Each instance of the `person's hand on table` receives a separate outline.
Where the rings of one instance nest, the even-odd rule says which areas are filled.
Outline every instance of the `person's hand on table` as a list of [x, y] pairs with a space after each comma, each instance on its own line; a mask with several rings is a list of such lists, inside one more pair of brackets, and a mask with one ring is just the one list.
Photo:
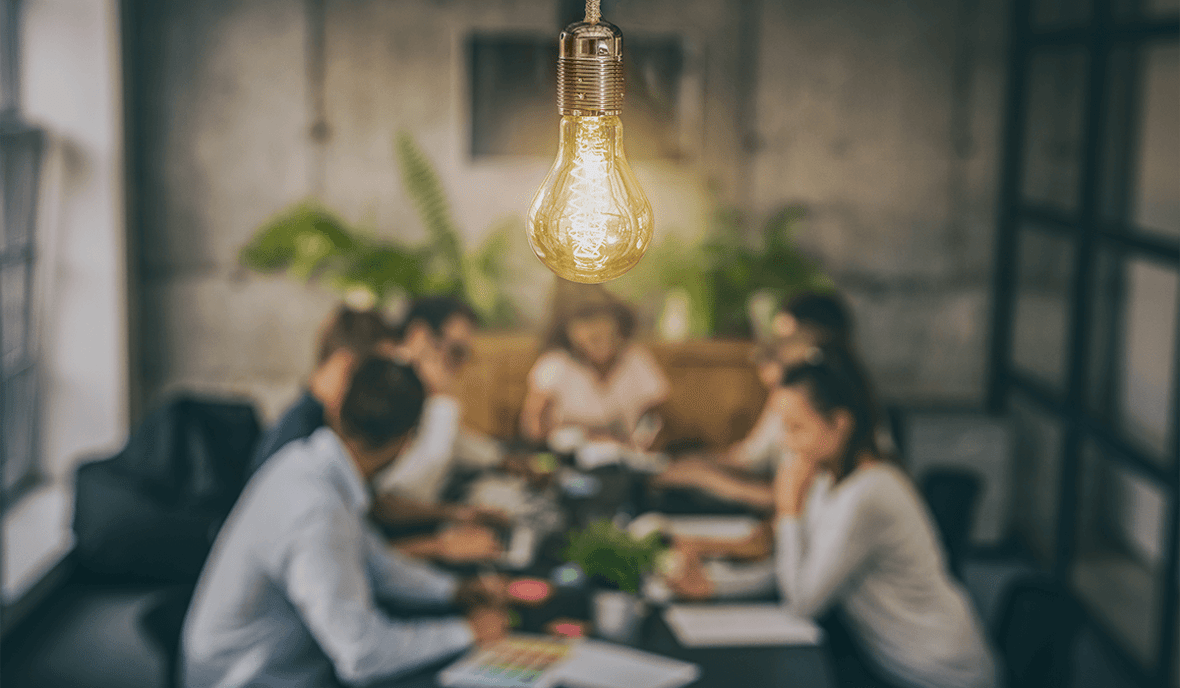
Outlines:
[[702, 600], [712, 597], [714, 590], [713, 585], [706, 575], [699, 552], [691, 548], [682, 549], [678, 547], [677, 553], [681, 559], [680, 564], [675, 572], [667, 578], [668, 585], [679, 598], [691, 600]]
[[502, 553], [501, 545], [493, 532], [486, 527], [473, 524], [462, 524], [449, 527], [437, 535], [438, 552], [439, 558], [452, 563], [465, 563], [492, 560], [500, 557]]
[[664, 488], [671, 487], [706, 487], [718, 474], [718, 469], [701, 459], [691, 458], [693, 459], [683, 459], [674, 463], [666, 470], [652, 479], [653, 485]]
[[507, 603], [507, 597], [508, 581], [503, 575], [495, 573], [489, 573], [465, 579], [459, 586], [455, 593], [454, 600], [457, 605], [467, 608], [486, 606], [500, 607]]
[[471, 608], [467, 614], [467, 620], [475, 637], [475, 644], [485, 646], [492, 644], [501, 639], [507, 634], [509, 627], [509, 617], [507, 612], [504, 608], [499, 606], [482, 605]]
[[450, 520], [465, 524], [485, 524], [496, 527], [510, 527], [514, 520], [507, 514], [501, 510], [491, 507], [468, 505], [457, 505], [449, 511]]

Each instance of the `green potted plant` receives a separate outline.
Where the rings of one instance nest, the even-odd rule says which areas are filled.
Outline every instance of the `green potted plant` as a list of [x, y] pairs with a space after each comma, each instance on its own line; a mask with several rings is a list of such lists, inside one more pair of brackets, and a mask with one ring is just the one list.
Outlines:
[[305, 201], [287, 209], [260, 227], [239, 255], [243, 266], [266, 274], [282, 273], [301, 282], [314, 281], [338, 293], [346, 303], [360, 310], [388, 306], [398, 298], [409, 298], [432, 293], [448, 293], [464, 297], [490, 326], [511, 326], [517, 316], [502, 286], [509, 273], [506, 263], [511, 223], [501, 223], [473, 250], [464, 251], [461, 236], [451, 217], [450, 205], [434, 167], [408, 134], [397, 136], [396, 149], [404, 186], [427, 230], [427, 240], [421, 246], [379, 237], [355, 228], [315, 202]]
[[639, 594], [645, 576], [653, 570], [658, 555], [664, 549], [657, 531], [643, 538], [637, 538], [609, 521], [594, 522], [581, 530], [570, 532], [566, 558], [581, 567], [586, 577], [595, 588], [592, 601], [593, 622], [601, 637], [625, 643], [637, 632], [645, 608]]
[[654, 295], [659, 311], [653, 314], [662, 337], [671, 340], [702, 336], [747, 337], [767, 329], [775, 306], [783, 300], [803, 290], [833, 288], [818, 263], [796, 248], [794, 237], [806, 214], [801, 206], [785, 206], [770, 214], [757, 232], [751, 232], [749, 217], [734, 207], [719, 205], [712, 212], [709, 223], [701, 238], [685, 240], [670, 232], [654, 244], [640, 263], [629, 273], [610, 286], [634, 303], [651, 303]]
[[714, 334], [726, 336], [747, 336], [757, 332], [759, 323], [751, 322], [756, 318], [769, 318], [770, 313], [757, 307], [757, 301], [776, 303], [801, 291], [832, 289], [831, 281], [816, 262], [795, 248], [793, 237], [805, 216], [801, 206], [786, 206], [771, 214], [763, 224], [756, 243], [749, 242], [748, 220], [744, 214], [733, 208], [722, 207], [715, 210], [710, 234], [711, 239], [703, 248], [712, 298]]

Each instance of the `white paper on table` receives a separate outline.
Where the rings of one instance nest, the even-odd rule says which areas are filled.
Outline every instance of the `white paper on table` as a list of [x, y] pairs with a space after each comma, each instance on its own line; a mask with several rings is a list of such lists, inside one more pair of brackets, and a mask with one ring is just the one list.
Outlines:
[[757, 519], [747, 516], [699, 516], [692, 515], [688, 516], [666, 516], [667, 527], [670, 535], [677, 537], [705, 538], [723, 540], [742, 540], [748, 538], [754, 533], [759, 523]]
[[665, 619], [681, 644], [687, 647], [751, 646], [758, 645], [814, 645], [820, 642], [822, 631], [814, 622], [791, 614], [779, 605], [770, 603], [735, 605], [673, 605], [666, 610]]
[[619, 463], [623, 453], [623, 447], [616, 442], [603, 440], [588, 442], [576, 450], [575, 455], [576, 464], [580, 470], [589, 471], [601, 467]]
[[700, 670], [697, 665], [618, 645], [594, 640], [584, 640], [576, 645], [554, 676], [555, 683], [573, 688], [678, 688], [699, 679]]

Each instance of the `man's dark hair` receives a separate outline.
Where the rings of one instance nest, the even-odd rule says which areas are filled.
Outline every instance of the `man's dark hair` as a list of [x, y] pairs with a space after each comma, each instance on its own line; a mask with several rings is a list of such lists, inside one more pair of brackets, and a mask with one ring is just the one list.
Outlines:
[[404, 338], [410, 326], [417, 322], [422, 322], [428, 326], [436, 336], [441, 334], [446, 323], [454, 316], [461, 316], [471, 321], [475, 325], [479, 325], [479, 317], [472, 307], [460, 298], [448, 295], [434, 295], [417, 298], [411, 304], [400, 329], [400, 337]]
[[846, 346], [852, 344], [853, 326], [850, 311], [842, 297], [834, 292], [812, 292], [808, 291], [795, 295], [785, 302], [780, 310], [794, 317], [799, 324], [817, 329], [819, 334], [829, 341]]
[[367, 449], [377, 450], [406, 435], [419, 422], [425, 399], [425, 388], [412, 367], [377, 356], [369, 356], [360, 363], [354, 374], [340, 412], [341, 428], [345, 436], [358, 442]]
[[363, 357], [372, 351], [378, 343], [395, 335], [390, 325], [382, 315], [375, 311], [360, 311], [354, 310], [342, 304], [332, 315], [322, 330], [317, 348], [316, 364], [321, 365], [338, 350], [346, 349], [358, 357]]

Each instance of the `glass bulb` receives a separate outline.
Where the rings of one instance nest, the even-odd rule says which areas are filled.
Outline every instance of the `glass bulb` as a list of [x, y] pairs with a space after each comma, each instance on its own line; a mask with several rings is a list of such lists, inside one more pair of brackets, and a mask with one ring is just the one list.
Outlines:
[[650, 204], [625, 158], [622, 124], [617, 115], [586, 116], [564, 115], [561, 120], [559, 149], [556, 161], [538, 191], [529, 209], [527, 225], [529, 242], [536, 256], [558, 276], [574, 282], [597, 283], [616, 278], [628, 271], [640, 260], [651, 242], [654, 222]]

